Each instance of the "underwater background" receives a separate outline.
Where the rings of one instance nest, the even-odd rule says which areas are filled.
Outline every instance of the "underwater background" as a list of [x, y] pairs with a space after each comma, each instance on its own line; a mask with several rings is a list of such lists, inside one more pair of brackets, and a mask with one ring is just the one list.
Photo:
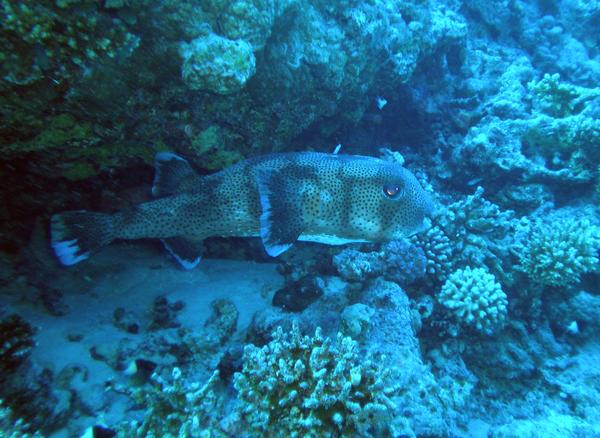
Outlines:
[[[593, 0], [226, 0], [0, 0], [0, 416], [0, 436], [95, 437], [600, 437], [600, 2]], [[405, 165], [435, 201], [430, 228], [401, 240], [340, 246], [298, 242], [278, 258], [268, 256], [259, 238], [207, 238], [202, 260], [194, 270], [182, 270], [155, 239], [115, 242], [74, 267], [62, 266], [50, 246], [49, 217], [67, 210], [119, 211], [151, 199], [154, 154], [169, 151], [185, 158], [202, 176], [214, 173], [242, 160], [276, 152], [332, 152], [340, 145], [339, 155], [368, 155]]]

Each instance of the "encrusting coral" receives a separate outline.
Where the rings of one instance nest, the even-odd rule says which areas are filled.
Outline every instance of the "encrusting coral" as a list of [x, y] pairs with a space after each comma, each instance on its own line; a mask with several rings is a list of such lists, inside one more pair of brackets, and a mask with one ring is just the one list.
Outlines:
[[[189, 44], [185, 43], [182, 44], [181, 54], [183, 58], [182, 74], [184, 82], [193, 90], [206, 90], [225, 95], [240, 91], [250, 77], [254, 75], [256, 69], [255, 64], [255, 58], [250, 44], [242, 40], [230, 40], [214, 34], [196, 39]], [[213, 55], [219, 53], [218, 58]]]
[[384, 244], [379, 251], [364, 252], [349, 248], [344, 249], [338, 254], [334, 256], [332, 262], [341, 277], [350, 281], [362, 281], [366, 278], [380, 276], [402, 284], [411, 283], [424, 276], [428, 262], [422, 249], [407, 240], [394, 240]]

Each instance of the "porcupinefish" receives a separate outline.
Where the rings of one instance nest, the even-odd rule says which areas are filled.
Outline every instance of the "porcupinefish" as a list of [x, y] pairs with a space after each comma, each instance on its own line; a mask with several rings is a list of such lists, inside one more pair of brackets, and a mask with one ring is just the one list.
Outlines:
[[160, 238], [167, 249], [185, 269], [192, 269], [200, 262], [203, 239], [213, 236], [259, 236], [267, 253], [274, 257], [284, 252], [297, 240], [318, 242], [333, 245], [355, 242], [376, 242], [396, 239], [411, 235], [423, 229], [427, 218], [432, 214], [432, 201], [413, 174], [399, 164], [371, 157], [308, 152], [273, 154], [245, 160], [212, 175], [202, 176], [196, 174], [186, 160], [172, 153], [162, 152], [156, 155], [152, 194], [156, 199], [113, 214], [84, 211], [73, 211], [55, 215], [51, 218], [51, 244], [56, 255], [64, 265], [73, 265], [88, 258], [95, 251], [117, 239]]

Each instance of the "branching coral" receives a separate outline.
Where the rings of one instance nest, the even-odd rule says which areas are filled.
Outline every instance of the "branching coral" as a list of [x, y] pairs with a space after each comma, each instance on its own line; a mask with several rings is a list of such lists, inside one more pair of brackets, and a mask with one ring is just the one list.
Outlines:
[[539, 82], [531, 81], [528, 85], [529, 90], [533, 92], [536, 97], [536, 103], [541, 111], [551, 116], [560, 118], [579, 113], [583, 110], [586, 102], [600, 96], [600, 88], [591, 89], [580, 87], [561, 81], [558, 73], [550, 75], [547, 72]]
[[3, 406], [2, 400], [0, 400], [0, 435], [4, 438], [40, 438], [43, 436], [37, 432], [31, 433], [27, 432], [29, 426], [20, 419], [14, 420], [12, 412], [9, 408]]
[[413, 237], [413, 242], [425, 252], [427, 259], [427, 272], [430, 280], [437, 282], [443, 282], [452, 270], [469, 265], [487, 266], [489, 270], [503, 280], [508, 280], [509, 273], [505, 266], [509, 264], [511, 237], [518, 225], [518, 221], [514, 219], [514, 212], [509, 210], [504, 211], [483, 197], [483, 188], [478, 187], [474, 194], [451, 204], [445, 209], [439, 211], [434, 218], [434, 226], [426, 232]]
[[493, 275], [483, 268], [472, 268], [468, 266], [464, 269], [459, 269], [450, 275], [444, 284], [438, 297], [440, 303], [451, 310], [459, 322], [482, 332], [491, 333], [505, 318], [507, 310], [507, 297]]
[[600, 120], [598, 120], [598, 98], [600, 98], [600, 89], [580, 87], [560, 80], [560, 74], [546, 74], [539, 82], [531, 81], [527, 86], [534, 96], [534, 106], [538, 114], [527, 122], [527, 128], [523, 137], [526, 143], [540, 147], [540, 152], [551, 159], [551, 167], [565, 166], [583, 179], [590, 180], [600, 157], [598, 150], [600, 143]]
[[[535, 70], [528, 59], [514, 55], [515, 59], [510, 66], [503, 61], [498, 64], [504, 72], [497, 81], [480, 79], [480, 83], [497, 82], [500, 86], [496, 96], [487, 98], [479, 111], [481, 116], [476, 125], [469, 124], [469, 130], [461, 145], [452, 148], [450, 165], [456, 168], [456, 177], [482, 179], [487, 188], [500, 189], [505, 186], [507, 176], [522, 183], [549, 181], [580, 184], [593, 179], [594, 165], [598, 161], [600, 138], [600, 125], [598, 119], [600, 89], [596, 88], [585, 88], [561, 81], [558, 75], [545, 75], [540, 81], [532, 80]], [[494, 51], [487, 49], [478, 51], [471, 63], [476, 65], [484, 59], [496, 64], [504, 56], [494, 57]], [[478, 81], [468, 81], [471, 86]], [[486, 72], [494, 70], [487, 67]]]
[[234, 376], [234, 385], [239, 394], [242, 415], [249, 424], [250, 430], [257, 435], [280, 436], [379, 436], [390, 427], [390, 417], [394, 406], [390, 398], [398, 389], [389, 385], [390, 369], [384, 369], [370, 358], [363, 358], [358, 351], [358, 344], [350, 338], [339, 334], [333, 341], [323, 336], [319, 328], [313, 337], [301, 335], [298, 326], [294, 325], [290, 333], [285, 333], [280, 327], [274, 332], [272, 342], [261, 348], [250, 345], [245, 347], [243, 370]]
[[413, 242], [425, 252], [426, 261], [426, 272], [429, 279], [433, 279], [441, 282], [445, 280], [451, 271], [452, 267], [452, 255], [454, 251], [454, 247], [448, 235], [437, 225], [430, 228], [423, 233], [418, 234], [412, 237]]
[[534, 281], [547, 286], [563, 287], [568, 286], [579, 281], [581, 275], [598, 269], [600, 245], [600, 227], [593, 225], [586, 219], [565, 218], [557, 221], [547, 222], [540, 221], [532, 225], [521, 256], [521, 267]]
[[154, 374], [151, 387], [135, 388], [126, 390], [134, 399], [147, 408], [144, 418], [141, 422], [134, 421], [126, 422], [118, 426], [121, 436], [158, 437], [165, 437], [212, 436], [209, 431], [210, 425], [216, 422], [219, 418], [214, 415], [219, 400], [215, 394], [213, 388], [218, 379], [218, 371], [215, 371], [205, 384], [196, 383], [186, 383], [179, 368], [174, 368], [170, 380], [165, 380]]
[[16, 314], [14, 314], [0, 320], [0, 369], [1, 373], [0, 382], [19, 367], [29, 356], [33, 347], [36, 345], [33, 336], [36, 330], [28, 323]]

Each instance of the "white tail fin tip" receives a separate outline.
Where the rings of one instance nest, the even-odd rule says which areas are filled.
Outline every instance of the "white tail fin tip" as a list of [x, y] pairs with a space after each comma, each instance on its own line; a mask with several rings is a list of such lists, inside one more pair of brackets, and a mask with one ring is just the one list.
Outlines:
[[77, 239], [72, 239], [72, 240], [53, 242], [52, 246], [56, 255], [59, 259], [63, 265], [70, 266], [78, 263], [88, 258], [90, 253], [79, 254], [81, 255], [75, 255], [81, 250], [77, 244]]

